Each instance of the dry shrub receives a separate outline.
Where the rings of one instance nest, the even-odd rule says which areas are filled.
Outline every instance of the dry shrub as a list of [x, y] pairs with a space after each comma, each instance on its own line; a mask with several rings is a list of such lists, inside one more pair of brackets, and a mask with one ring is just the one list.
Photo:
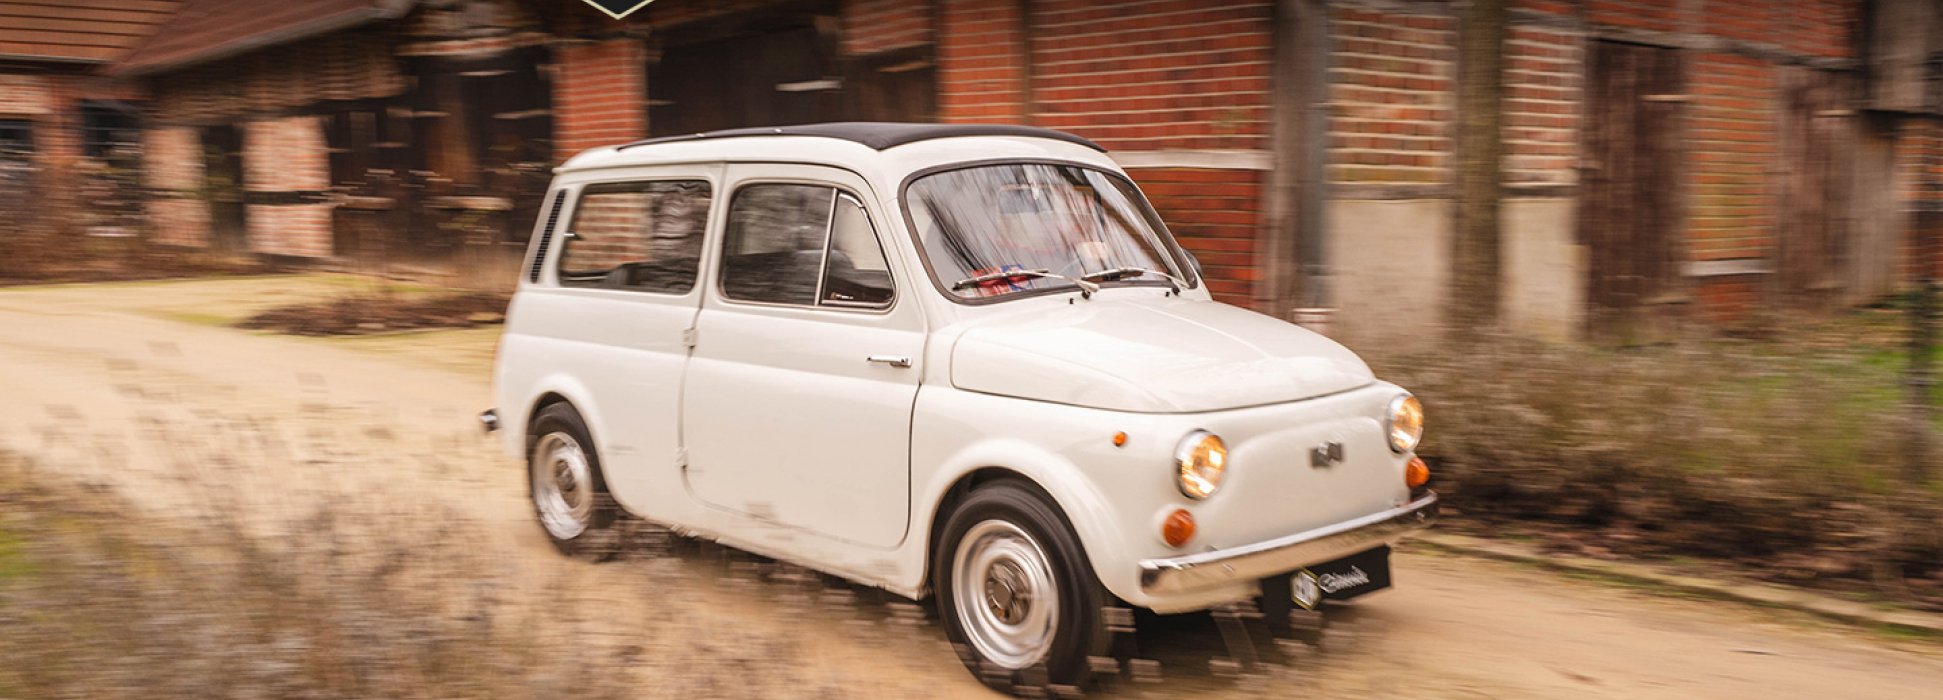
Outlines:
[[273, 271], [276, 267], [246, 256], [225, 254], [216, 251], [158, 245], [135, 239], [106, 238], [24, 231], [18, 235], [0, 236], [0, 285], [156, 280], [193, 277], [260, 274]]
[[1943, 549], [1935, 535], [1938, 492], [1902, 482], [1905, 428], [1894, 355], [1869, 345], [1705, 339], [1644, 348], [1608, 349], [1493, 336], [1468, 352], [1374, 359], [1381, 374], [1419, 393], [1432, 421], [1422, 453], [1432, 462], [1447, 503], [1473, 525], [1532, 529], [1580, 550], [1700, 556], [1732, 560], [1781, 578], [1868, 580], [1897, 597], [1943, 601]]
[[467, 292], [438, 294], [427, 296], [410, 296], [391, 293], [361, 293], [321, 302], [292, 305], [267, 310], [238, 323], [238, 327], [312, 336], [353, 335], [436, 328], [459, 328], [502, 322], [511, 296], [503, 293]]
[[0, 158], [0, 212], [8, 216], [8, 227], [0, 233], [0, 285], [50, 283], [147, 280], [216, 275], [255, 274], [272, 269], [247, 254], [161, 245], [149, 242], [142, 194], [131, 188], [130, 173], [88, 159], [69, 164], [65, 169], [44, 170], [17, 160]]

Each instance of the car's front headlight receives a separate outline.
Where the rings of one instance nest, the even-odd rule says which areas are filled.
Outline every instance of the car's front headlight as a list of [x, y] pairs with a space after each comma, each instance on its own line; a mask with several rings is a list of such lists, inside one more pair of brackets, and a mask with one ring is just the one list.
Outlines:
[[1385, 420], [1385, 430], [1391, 449], [1398, 453], [1408, 452], [1416, 448], [1422, 439], [1424, 424], [1424, 413], [1422, 405], [1416, 397], [1406, 394], [1397, 397], [1389, 403]]
[[1183, 494], [1194, 499], [1205, 499], [1219, 489], [1224, 476], [1227, 458], [1227, 450], [1219, 437], [1205, 430], [1196, 430], [1185, 437], [1176, 452], [1178, 485]]

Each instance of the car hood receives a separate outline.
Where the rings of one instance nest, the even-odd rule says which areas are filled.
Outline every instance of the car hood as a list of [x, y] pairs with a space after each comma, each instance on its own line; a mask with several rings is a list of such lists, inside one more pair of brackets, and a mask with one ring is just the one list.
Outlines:
[[1150, 297], [1047, 306], [980, 320], [961, 335], [952, 352], [951, 377], [954, 386], [964, 390], [1104, 409], [1154, 413], [1201, 412], [1293, 401], [1355, 389], [1374, 381], [1368, 366], [1346, 348], [1316, 333], [1270, 317], [1221, 303], [1174, 298], [1157, 300]]

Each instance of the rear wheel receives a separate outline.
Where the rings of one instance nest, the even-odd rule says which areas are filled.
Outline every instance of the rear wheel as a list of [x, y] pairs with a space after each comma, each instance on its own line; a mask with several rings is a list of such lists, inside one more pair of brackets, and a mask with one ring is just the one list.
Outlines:
[[531, 499], [543, 531], [556, 548], [566, 554], [590, 554], [593, 534], [613, 524], [616, 509], [606, 491], [597, 452], [583, 420], [569, 404], [555, 402], [536, 413], [529, 436], [528, 464]]
[[935, 586], [948, 636], [971, 671], [987, 684], [1002, 691], [1044, 683], [1082, 687], [1088, 680], [1088, 657], [1107, 653], [1109, 637], [1101, 621], [1101, 610], [1109, 598], [1096, 579], [1075, 534], [1055, 506], [1038, 489], [1019, 481], [1000, 481], [976, 489], [951, 514], [934, 553]]

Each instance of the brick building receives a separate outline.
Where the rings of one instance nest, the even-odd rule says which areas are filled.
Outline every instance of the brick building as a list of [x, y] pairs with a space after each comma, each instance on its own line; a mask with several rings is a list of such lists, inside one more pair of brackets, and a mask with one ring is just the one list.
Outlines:
[[78, 228], [101, 235], [113, 235], [126, 230], [123, 214], [139, 213], [140, 203], [134, 184], [138, 181], [139, 105], [145, 96], [140, 86], [105, 78], [99, 72], [147, 38], [179, 9], [179, 0], [120, 1], [116, 0], [0, 0], [0, 197], [7, 198], [0, 206], [23, 212], [44, 196], [66, 197], [83, 190], [106, 189], [107, 196], [93, 198], [98, 205]]
[[[582, 148], [651, 136], [718, 128], [838, 120], [1023, 122], [1086, 135], [1111, 149], [1202, 261], [1217, 297], [1286, 317], [1308, 308], [1331, 309], [1337, 331], [1373, 342], [1403, 341], [1432, 327], [1444, 311], [1453, 225], [1458, 7], [1448, 0], [660, 0], [619, 22], [579, 3], [535, 0], [186, 0], [167, 28], [96, 73], [146, 93], [146, 146], [154, 237], [187, 244], [222, 243], [292, 257], [437, 254], [456, 248], [517, 255], [548, 167]], [[1509, 0], [1505, 79], [1503, 241], [1506, 315], [1514, 326], [1556, 338], [1630, 326], [1648, 318], [1730, 318], [1756, 306], [1825, 307], [1866, 302], [1904, 286], [1914, 269], [1910, 230], [1943, 145], [1923, 103], [1881, 98], [1884, 85], [1921, 86], [1940, 14], [1931, 0]]]

